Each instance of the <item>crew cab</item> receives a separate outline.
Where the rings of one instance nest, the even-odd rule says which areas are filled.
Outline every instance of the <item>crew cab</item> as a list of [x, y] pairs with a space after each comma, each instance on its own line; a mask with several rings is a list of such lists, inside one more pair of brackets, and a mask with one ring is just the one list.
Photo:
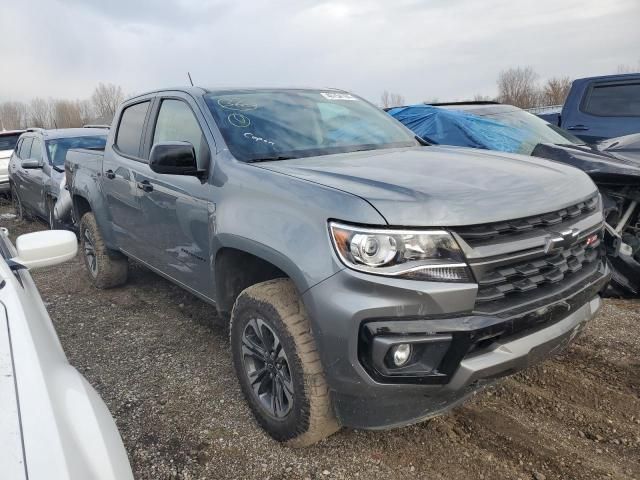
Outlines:
[[354, 94], [333, 89], [208, 89], [193, 87], [153, 91], [127, 100], [117, 110], [104, 152], [74, 149], [67, 154], [66, 175], [89, 278], [101, 289], [125, 284], [129, 259], [135, 260], [215, 306], [220, 317], [230, 321], [231, 354], [242, 391], [259, 424], [274, 438], [294, 446], [309, 445], [338, 430], [341, 425], [359, 428], [387, 428], [416, 422], [444, 412], [482, 387], [559, 352], [600, 309], [600, 293], [611, 276], [602, 253], [603, 211], [597, 188], [586, 174], [569, 166], [530, 157], [450, 147], [430, 146], [387, 114]]
[[640, 132], [640, 73], [634, 73], [583, 78], [574, 80], [566, 100], [559, 114], [546, 111], [539, 114], [542, 118], [572, 133], [591, 145], [602, 140]]

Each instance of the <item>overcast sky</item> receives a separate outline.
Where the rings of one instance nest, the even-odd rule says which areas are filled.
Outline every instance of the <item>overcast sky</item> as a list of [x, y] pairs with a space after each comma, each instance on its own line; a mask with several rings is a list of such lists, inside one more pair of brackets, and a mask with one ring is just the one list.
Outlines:
[[377, 103], [384, 89], [404, 95], [407, 101], [466, 99], [476, 94], [495, 95], [497, 73], [512, 66], [532, 66], [542, 79], [557, 76], [575, 77], [614, 73], [620, 64], [640, 66], [640, 0], [376, 0], [350, 1], [274, 0], [270, 1], [188, 0], [27, 0], [3, 2], [0, 8], [0, 100], [28, 100], [33, 97], [86, 98], [100, 80], [121, 85], [126, 93], [139, 93], [153, 88], [188, 84], [186, 71], [190, 71], [197, 86], [331, 86], [351, 90]]

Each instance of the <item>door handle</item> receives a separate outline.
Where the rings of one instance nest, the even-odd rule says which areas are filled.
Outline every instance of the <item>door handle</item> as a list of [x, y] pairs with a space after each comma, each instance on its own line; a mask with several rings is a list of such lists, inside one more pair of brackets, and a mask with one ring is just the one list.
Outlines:
[[115, 174], [112, 170], [107, 170], [105, 173], [105, 177], [109, 179], [113, 179], [117, 176]]
[[567, 127], [567, 130], [580, 131], [585, 131], [589, 130], [589, 127], [580, 124], [578, 125], [572, 125]]
[[145, 192], [151, 192], [153, 191], [153, 187], [148, 180], [144, 180], [144, 181], [136, 183], [137, 188], [142, 190]]

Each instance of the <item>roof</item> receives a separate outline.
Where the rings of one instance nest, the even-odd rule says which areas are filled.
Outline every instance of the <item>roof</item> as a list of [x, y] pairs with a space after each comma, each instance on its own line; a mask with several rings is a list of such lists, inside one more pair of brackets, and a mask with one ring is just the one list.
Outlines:
[[320, 91], [337, 91], [342, 92], [345, 90], [329, 87], [272, 87], [266, 86], [262, 87], [240, 86], [234, 86], [226, 87], [222, 86], [213, 88], [209, 87], [189, 86], [181, 86], [179, 87], [170, 87], [153, 90], [141, 93], [126, 99], [126, 101], [151, 94], [172, 91], [177, 91], [186, 93], [192, 95], [202, 95], [206, 93], [223, 92], [235, 92], [258, 91], [270, 90], [271, 91], [292, 91], [297, 90]]
[[104, 133], [106, 136], [110, 131], [106, 128], [68, 128], [64, 129], [33, 129], [33, 133], [41, 133], [48, 139], [64, 138], [88, 136], [95, 136]]
[[635, 73], [617, 74], [607, 75], [588, 77], [579, 78], [574, 80], [574, 82], [579, 82], [581, 83], [587, 81], [587, 82], [594, 81], [612, 81], [625, 80], [640, 79], [640, 72]]
[[521, 110], [520, 108], [512, 105], [492, 102], [456, 102], [454, 103], [445, 103], [429, 104], [429, 105], [450, 110], [457, 110], [479, 114], [485, 114], [515, 111]]
[[0, 136], [11, 135], [20, 134], [25, 132], [25, 130], [3, 130], [1, 131], [0, 132]]

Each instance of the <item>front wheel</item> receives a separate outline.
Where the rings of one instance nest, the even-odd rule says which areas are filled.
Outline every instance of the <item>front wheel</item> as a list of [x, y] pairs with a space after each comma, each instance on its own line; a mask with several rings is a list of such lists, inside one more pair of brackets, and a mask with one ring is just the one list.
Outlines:
[[249, 287], [240, 294], [233, 307], [230, 332], [234, 366], [244, 395], [258, 423], [275, 439], [295, 447], [308, 446], [332, 434], [340, 428], [332, 409], [327, 382], [304, 307], [292, 282], [287, 279], [275, 279]]
[[89, 212], [84, 214], [81, 220], [79, 230], [81, 249], [85, 264], [91, 280], [97, 288], [105, 289], [115, 287], [123, 284], [127, 281], [128, 267], [128, 262], [126, 257], [119, 253], [109, 250], [105, 245], [99, 230], [93, 213]]

